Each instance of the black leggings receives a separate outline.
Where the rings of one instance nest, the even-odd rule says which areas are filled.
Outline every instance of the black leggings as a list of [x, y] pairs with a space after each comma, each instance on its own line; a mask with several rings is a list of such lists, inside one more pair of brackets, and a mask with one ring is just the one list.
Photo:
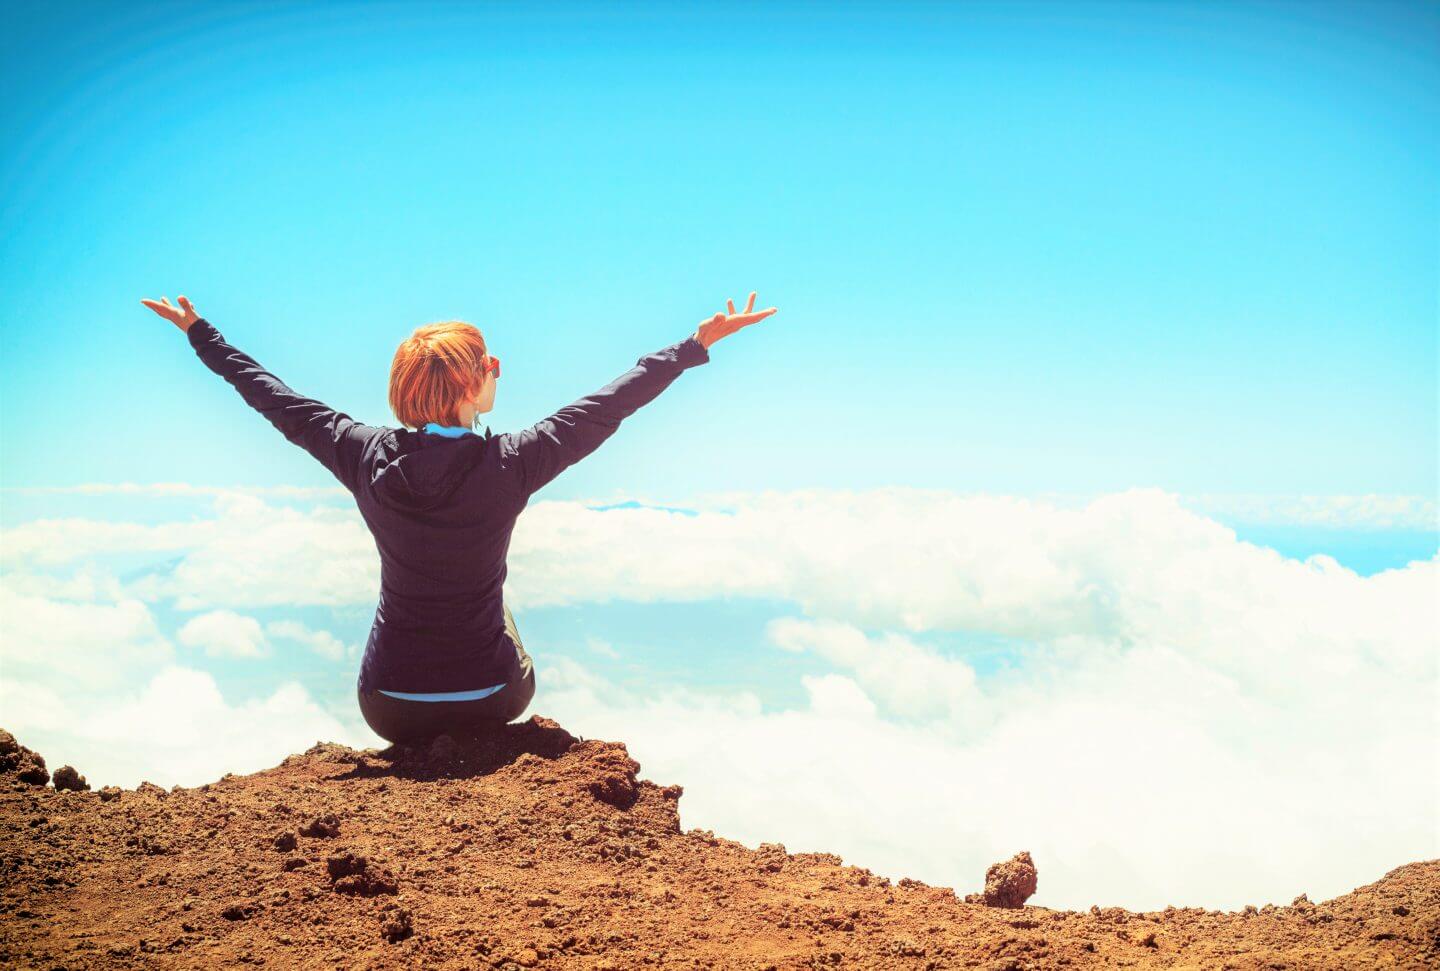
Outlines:
[[481, 699], [464, 701], [419, 701], [392, 697], [375, 690], [368, 693], [357, 690], [360, 709], [367, 723], [376, 734], [393, 743], [411, 744], [425, 742], [446, 733], [475, 733], [494, 729], [517, 718], [524, 713], [535, 693], [535, 678], [533, 665], [521, 642], [508, 606], [505, 606], [506, 629], [515, 646], [522, 676], [505, 684], [500, 691]]

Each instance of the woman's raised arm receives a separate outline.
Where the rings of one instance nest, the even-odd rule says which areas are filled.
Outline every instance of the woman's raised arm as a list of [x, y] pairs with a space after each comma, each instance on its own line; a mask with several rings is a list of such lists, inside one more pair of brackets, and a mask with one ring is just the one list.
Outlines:
[[579, 460], [593, 452], [618, 430], [621, 422], [656, 397], [686, 369], [709, 361], [708, 348], [719, 340], [776, 312], [776, 308], [753, 312], [756, 293], [751, 292], [745, 312], [737, 314], [732, 301], [727, 301], [727, 310], [699, 323], [696, 332], [683, 340], [640, 358], [635, 366], [599, 390], [563, 408], [529, 428], [500, 436], [502, 455], [518, 475], [521, 490], [527, 498]]
[[164, 296], [160, 301], [142, 299], [142, 303], [181, 329], [204, 364], [231, 384], [248, 404], [262, 415], [291, 442], [303, 448], [323, 464], [349, 491], [356, 491], [362, 456], [373, 437], [384, 432], [383, 428], [364, 425], [316, 400], [298, 394], [249, 356], [229, 344], [212, 324], [199, 315], [187, 297], [179, 296], [179, 308], [172, 306]]

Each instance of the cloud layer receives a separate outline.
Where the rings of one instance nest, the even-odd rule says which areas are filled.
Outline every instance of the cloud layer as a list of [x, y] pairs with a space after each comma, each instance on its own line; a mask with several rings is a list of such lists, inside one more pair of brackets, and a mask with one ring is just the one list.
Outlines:
[[[1338, 895], [1400, 863], [1440, 854], [1440, 732], [1436, 720], [1440, 563], [1433, 559], [1363, 578], [1323, 555], [1298, 562], [1249, 543], [1168, 493], [1139, 489], [1078, 504], [906, 488], [858, 492], [808, 491], [710, 497], [683, 511], [540, 501], [524, 513], [512, 543], [507, 597], [515, 611], [616, 600], [644, 602], [753, 597], [789, 603], [764, 630], [775, 656], [806, 655], [825, 669], [803, 678], [804, 705], [770, 711], [750, 692], [661, 683], [640, 697], [607, 680], [596, 666], [627, 648], [599, 630], [574, 657], [526, 643], [538, 661], [537, 709], [584, 735], [624, 739], [652, 779], [685, 784], [684, 820], [753, 843], [779, 839], [792, 849], [826, 849], [880, 871], [973, 889], [989, 862], [1029, 848], [1041, 869], [1039, 904], [1224, 905]], [[79, 766], [189, 784], [269, 764], [323, 736], [357, 745], [379, 743], [354, 720], [321, 710], [298, 684], [279, 683], [261, 698], [229, 702], [208, 672], [175, 663], [172, 636], [192, 657], [257, 661], [277, 643], [298, 644], [333, 662], [358, 653], [333, 633], [293, 620], [260, 621], [249, 613], [283, 608], [372, 607], [379, 580], [374, 545], [353, 509], [325, 504], [297, 508], [242, 492], [217, 494], [210, 519], [153, 525], [62, 518], [26, 523], [2, 535], [0, 722], [50, 757], [47, 738]], [[1016, 645], [1018, 665], [982, 675], [967, 647], [1001, 637]], [[148, 554], [153, 567], [119, 580], [105, 569], [105, 556]], [[150, 610], [160, 603], [193, 615], [167, 637]], [[123, 767], [106, 739], [105, 726], [125, 737]], [[719, 655], [734, 647], [718, 629], [710, 648]], [[224, 724], [223, 738], [184, 728]]]

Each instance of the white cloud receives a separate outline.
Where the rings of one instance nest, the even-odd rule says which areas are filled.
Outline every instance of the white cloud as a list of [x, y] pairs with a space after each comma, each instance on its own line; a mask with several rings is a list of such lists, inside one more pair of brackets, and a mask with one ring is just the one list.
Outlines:
[[269, 622], [264, 629], [270, 637], [287, 639], [304, 645], [318, 655], [328, 660], [337, 661], [358, 657], [359, 651], [357, 645], [347, 649], [344, 643], [328, 631], [310, 628], [300, 622], [287, 620]]
[[1249, 525], [1297, 525], [1352, 529], [1392, 530], [1396, 529], [1433, 531], [1440, 527], [1440, 509], [1433, 497], [1373, 494], [1349, 496], [1306, 495], [1300, 496], [1277, 496], [1234, 494], [1192, 496], [1186, 503], [1201, 512]]
[[51, 566], [118, 552], [175, 552], [202, 544], [215, 528], [214, 521], [174, 522], [153, 525], [74, 518], [36, 520], [0, 531], [0, 561], [8, 567], [28, 566]]
[[853, 673], [861, 685], [885, 705], [890, 714], [903, 717], [948, 717], [960, 720], [971, 716], [980, 700], [974, 669], [961, 660], [947, 658], [903, 635], [890, 633], [873, 639], [851, 625], [830, 621], [804, 621], [793, 618], [778, 618], [767, 624], [767, 635], [778, 647], [795, 652], [810, 650], [834, 664]]
[[[1106, 659], [1051, 685], [1030, 681], [997, 688], [983, 704], [998, 713], [986, 731], [971, 733], [947, 720], [908, 723], [881, 718], [856, 680], [839, 674], [803, 678], [809, 705], [796, 710], [760, 711], [751, 695], [711, 697], [662, 687], [640, 697], [568, 662], [541, 666], [535, 710], [556, 718], [578, 734], [624, 740], [650, 779], [684, 784], [683, 825], [708, 828], [745, 842], [780, 841], [792, 850], [830, 851], [882, 873], [975, 890], [989, 864], [1026, 848], [1035, 855], [1041, 874], [1037, 905], [1083, 908], [1095, 903], [1145, 908], [1194, 905], [1233, 908], [1249, 903], [1285, 902], [1304, 891], [1316, 899], [1349, 891], [1401, 862], [1434, 855], [1435, 778], [1420, 770], [1433, 736], [1428, 714], [1412, 695], [1383, 726], [1340, 747], [1304, 713], [1243, 696], [1232, 683], [1167, 649], [1144, 649]], [[1351, 733], [1367, 719], [1355, 715], [1344, 728]]]
[[324, 506], [301, 509], [272, 506], [257, 497], [227, 494], [217, 498], [212, 530], [193, 546], [171, 573], [147, 576], [130, 587], [145, 599], [173, 598], [177, 607], [188, 610], [219, 606], [232, 607], [373, 604], [379, 590], [379, 564], [375, 544], [355, 510]]
[[191, 618], [180, 629], [177, 636], [180, 642], [189, 647], [202, 648], [210, 657], [263, 658], [270, 654], [261, 624], [253, 618], [227, 610], [216, 610]]
[[585, 640], [586, 645], [589, 650], [603, 657], [613, 660], [618, 660], [621, 655], [610, 642], [593, 636], [587, 636]]
[[65, 576], [23, 569], [13, 570], [0, 574], [0, 585], [15, 594], [47, 598], [61, 601], [114, 602], [126, 599], [126, 593], [120, 580], [108, 570], [90, 562], [84, 562]]
[[151, 666], [172, 657], [170, 645], [161, 635], [147, 605], [133, 597], [110, 602], [67, 601], [14, 588], [6, 577], [0, 588], [0, 682], [37, 673], [66, 690], [100, 688], [129, 678], [136, 667]]
[[107, 784], [135, 787], [144, 779], [166, 787], [174, 785], [194, 786], [217, 780], [226, 771], [245, 773], [267, 768], [321, 740], [366, 747], [376, 744], [375, 736], [353, 723], [346, 724], [321, 709], [299, 684], [285, 681], [266, 696], [238, 703], [226, 701], [210, 673], [170, 665], [150, 677], [137, 691], [92, 699], [83, 705], [43, 684], [0, 682], [0, 721], [24, 744], [40, 752], [52, 769], [66, 763], [76, 766], [94, 789]]
[[[778, 647], [812, 652], [839, 669], [831, 679], [807, 679], [808, 709], [745, 714], [690, 696], [633, 697], [569, 671], [558, 685], [540, 655], [540, 708], [581, 733], [625, 739], [656, 780], [685, 783], [687, 825], [840, 852], [853, 862], [951, 884], [979, 879], [988, 863], [1027, 847], [1042, 861], [1040, 903], [1223, 906], [1343, 893], [1400, 863], [1440, 853], [1436, 666], [1440, 648], [1440, 559], [1363, 578], [1322, 555], [1301, 562], [1247, 543], [1164, 493], [1139, 489], [1071, 508], [1025, 499], [879, 490], [734, 497], [728, 513], [706, 509], [691, 517], [653, 511], [554, 509], [514, 550], [513, 581], [538, 601], [745, 593], [790, 599], [814, 617], [777, 618], [766, 629]], [[1025, 638], [1025, 664], [1002, 677], [978, 681], [969, 665], [924, 644], [919, 633], [944, 629]]]
[[180, 554], [173, 567], [148, 573], [126, 584], [131, 594], [149, 601], [172, 599], [181, 610], [230, 607], [373, 604], [379, 588], [379, 563], [375, 545], [355, 508], [321, 504], [302, 508], [271, 505], [260, 496], [238, 491], [223, 491], [214, 497], [214, 518], [147, 525], [86, 519], [41, 519], [0, 531], [0, 561], [12, 569], [29, 571], [116, 554], [159, 553]]

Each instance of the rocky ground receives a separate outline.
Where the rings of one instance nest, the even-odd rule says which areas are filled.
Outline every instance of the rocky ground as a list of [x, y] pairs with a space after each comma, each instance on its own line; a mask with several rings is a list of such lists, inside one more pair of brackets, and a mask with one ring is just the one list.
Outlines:
[[55, 969], [259, 965], [278, 967], [573, 968], [714, 967], [755, 969], [815, 967], [1007, 969], [1100, 966], [1199, 968], [1415, 968], [1440, 966], [1440, 861], [1411, 863], [1332, 901], [1226, 912], [1189, 908], [1139, 914], [1114, 907], [1062, 912], [1023, 904], [1035, 887], [1035, 869], [1026, 853], [992, 867], [983, 893], [959, 898], [953, 890], [904, 879], [894, 883], [825, 853], [790, 853], [776, 843], [753, 849], [703, 830], [682, 831], [676, 806], [682, 789], [637, 780], [638, 766], [619, 743], [576, 739], [552, 722], [537, 716], [488, 740], [441, 740], [424, 749], [357, 750], [321, 743], [267, 771], [190, 788], [90, 789], [70, 766], [49, 774], [42, 759], [0, 731], [0, 967]]

